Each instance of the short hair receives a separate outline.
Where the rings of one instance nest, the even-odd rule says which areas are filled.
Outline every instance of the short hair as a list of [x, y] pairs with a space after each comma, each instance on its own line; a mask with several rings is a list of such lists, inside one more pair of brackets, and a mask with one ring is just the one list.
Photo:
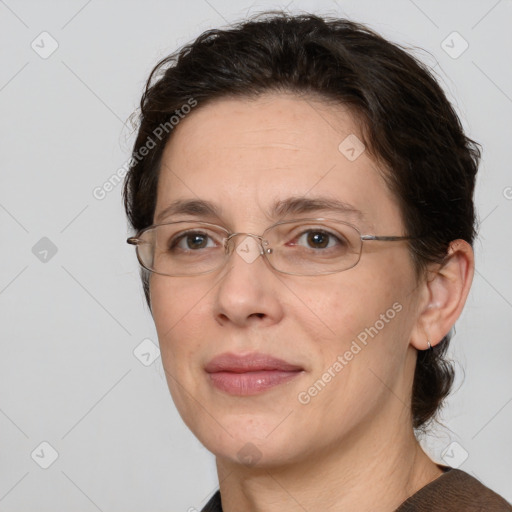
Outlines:
[[[451, 240], [462, 239], [472, 245], [476, 233], [473, 197], [476, 175], [481, 155], [479, 145], [465, 135], [460, 120], [428, 67], [398, 45], [392, 43], [362, 24], [348, 20], [307, 14], [294, 15], [273, 11], [222, 29], [207, 30], [192, 42], [159, 62], [151, 73], [141, 100], [137, 135], [130, 165], [123, 190], [125, 210], [133, 228], [138, 231], [152, 224], [155, 210], [161, 156], [173, 130], [154, 132], [159, 127], [169, 125], [169, 117], [181, 112], [183, 106], [195, 101], [198, 108], [218, 98], [254, 98], [268, 92], [295, 93], [345, 105], [353, 115], [369, 155], [380, 164], [384, 179], [397, 200], [407, 234], [421, 237], [408, 241], [417, 279], [423, 278], [429, 263], [443, 263]], [[412, 420], [414, 429], [425, 432], [428, 424], [435, 419], [452, 387], [454, 376], [453, 364], [445, 358], [452, 333], [448, 333], [433, 349], [418, 352], [412, 391]], [[142, 268], [141, 275], [146, 299], [150, 309], [149, 274]], [[151, 137], [155, 145], [144, 158], [140, 158], [140, 150]]]

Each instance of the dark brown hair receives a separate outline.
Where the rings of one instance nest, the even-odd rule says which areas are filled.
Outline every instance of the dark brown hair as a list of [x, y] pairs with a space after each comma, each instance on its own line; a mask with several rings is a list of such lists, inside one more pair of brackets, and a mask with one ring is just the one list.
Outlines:
[[[384, 177], [399, 204], [407, 234], [423, 236], [410, 242], [410, 248], [418, 278], [422, 277], [429, 263], [443, 263], [450, 241], [460, 238], [472, 244], [476, 233], [473, 195], [480, 154], [479, 146], [465, 135], [458, 117], [441, 88], [426, 66], [399, 46], [390, 42], [361, 24], [344, 19], [324, 18], [313, 15], [294, 15], [272, 12], [222, 30], [211, 30], [158, 63], [151, 73], [141, 100], [138, 132], [124, 189], [125, 210], [133, 228], [139, 230], [152, 224], [155, 209], [160, 161], [164, 147], [172, 133], [169, 121], [170, 116], [181, 114], [183, 106], [197, 101], [198, 109], [207, 102], [224, 97], [252, 97], [272, 91], [311, 95], [348, 106], [359, 123], [363, 140], [371, 156], [384, 166]], [[454, 369], [445, 356], [451, 337], [449, 333], [431, 350], [419, 351], [413, 385], [412, 407], [413, 427], [423, 431], [439, 410], [453, 383]], [[149, 307], [149, 275], [142, 269], [143, 286]], [[141, 150], [151, 138], [155, 146], [141, 159]], [[157, 128], [165, 125], [169, 128], [165, 133]]]

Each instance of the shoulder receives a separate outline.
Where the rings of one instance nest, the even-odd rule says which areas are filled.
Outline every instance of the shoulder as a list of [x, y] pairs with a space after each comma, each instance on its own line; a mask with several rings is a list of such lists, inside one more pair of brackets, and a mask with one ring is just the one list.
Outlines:
[[419, 512], [436, 510], [438, 512], [452, 512], [463, 510], [469, 512], [512, 512], [512, 505], [472, 476], [461, 470], [448, 467], [446, 472], [418, 491], [401, 505], [395, 512]]
[[[446, 472], [435, 480], [421, 489], [403, 503], [395, 512], [441, 512], [459, 512], [463, 510], [467, 512], [512, 512], [512, 505], [469, 474], [461, 470], [446, 467]], [[218, 490], [200, 512], [222, 512], [220, 493]]]
[[218, 489], [217, 491], [211, 498], [206, 505], [202, 508], [201, 512], [222, 512], [222, 509], [220, 496], [220, 492]]

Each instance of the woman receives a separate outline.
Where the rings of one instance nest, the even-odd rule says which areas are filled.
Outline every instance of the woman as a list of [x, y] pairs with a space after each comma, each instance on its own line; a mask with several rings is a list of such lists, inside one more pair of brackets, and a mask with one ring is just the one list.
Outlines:
[[345, 20], [272, 14], [223, 30], [211, 30], [155, 67], [141, 102], [140, 125], [125, 189], [125, 208], [136, 235], [128, 240], [137, 247], [145, 293], [154, 318], [170, 392], [185, 423], [216, 459], [220, 488], [203, 510], [349, 510], [353, 511], [466, 510], [512, 510], [502, 498], [463, 471], [434, 463], [421, 448], [414, 433], [426, 430], [450, 390], [454, 372], [444, 359], [452, 328], [465, 303], [474, 273], [473, 241], [475, 234], [473, 192], [480, 153], [477, 145], [463, 133], [460, 122], [435, 79], [413, 57], [360, 24]]

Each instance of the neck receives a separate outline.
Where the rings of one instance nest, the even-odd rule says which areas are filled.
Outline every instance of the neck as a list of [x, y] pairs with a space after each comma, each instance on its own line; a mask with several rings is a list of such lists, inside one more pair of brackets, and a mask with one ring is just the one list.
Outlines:
[[329, 510], [373, 511], [392, 512], [410, 496], [442, 474], [441, 470], [424, 452], [415, 437], [409, 422], [403, 422], [404, 427], [397, 430], [397, 416], [390, 415], [388, 426], [381, 421], [371, 421], [364, 429], [359, 426], [357, 430], [344, 437], [343, 442], [327, 446], [300, 460], [289, 461], [285, 464], [269, 464], [251, 467], [243, 466], [228, 459], [217, 458], [217, 468], [224, 512], [243, 510], [254, 512], [272, 512], [285, 509], [290, 511], [311, 512]]

